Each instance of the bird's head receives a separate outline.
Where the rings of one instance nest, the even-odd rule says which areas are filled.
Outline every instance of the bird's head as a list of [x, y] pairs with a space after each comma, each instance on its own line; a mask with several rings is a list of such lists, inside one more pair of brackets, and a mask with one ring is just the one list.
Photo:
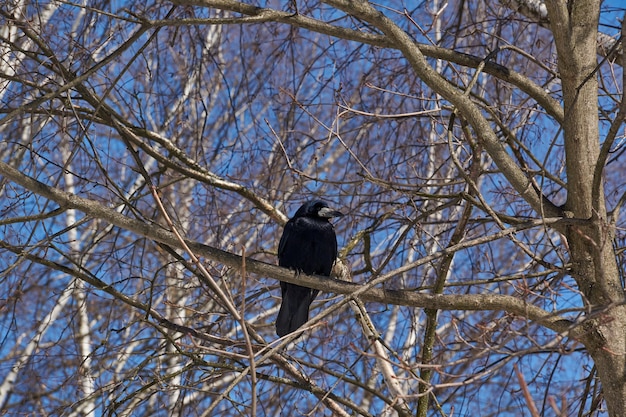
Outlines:
[[330, 218], [343, 216], [343, 213], [329, 208], [327, 203], [323, 201], [319, 200], [311, 200], [302, 205], [298, 210], [294, 216], [295, 217], [308, 217], [328, 219]]

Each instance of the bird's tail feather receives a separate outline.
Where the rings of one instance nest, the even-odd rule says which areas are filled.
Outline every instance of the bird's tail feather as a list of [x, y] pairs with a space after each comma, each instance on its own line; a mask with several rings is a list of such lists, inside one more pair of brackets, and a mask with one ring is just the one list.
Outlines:
[[282, 337], [296, 330], [308, 321], [309, 313], [309, 307], [312, 300], [299, 300], [295, 297], [287, 292], [284, 295], [276, 322], [276, 332], [279, 337]]

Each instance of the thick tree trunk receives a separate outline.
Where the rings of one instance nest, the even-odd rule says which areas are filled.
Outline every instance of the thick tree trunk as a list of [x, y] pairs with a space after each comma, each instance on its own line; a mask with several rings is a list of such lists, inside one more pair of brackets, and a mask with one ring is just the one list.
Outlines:
[[594, 172], [599, 155], [598, 84], [595, 74], [597, 64], [596, 53], [596, 38], [601, 1], [578, 0], [568, 2], [548, 1], [547, 4], [558, 54], [558, 66], [562, 81], [565, 118], [563, 126], [565, 144], [568, 197], [564, 208], [569, 215], [581, 219], [589, 219], [588, 225], [568, 227], [566, 236], [569, 247], [573, 274], [589, 307], [591, 323], [588, 335], [583, 341], [595, 361], [610, 415], [618, 417], [626, 415], [626, 381], [625, 377], [626, 351], [626, 309], [622, 306], [616, 306], [624, 301], [624, 294], [613, 249], [613, 225], [608, 223], [602, 187], [594, 192], [593, 187]]
[[607, 310], [597, 321], [597, 327], [590, 335], [586, 344], [594, 360], [603, 390], [610, 417], [622, 417], [626, 415], [626, 370], [625, 363], [626, 351], [625, 347], [626, 343], [625, 331], [626, 327], [626, 306], [619, 306]]

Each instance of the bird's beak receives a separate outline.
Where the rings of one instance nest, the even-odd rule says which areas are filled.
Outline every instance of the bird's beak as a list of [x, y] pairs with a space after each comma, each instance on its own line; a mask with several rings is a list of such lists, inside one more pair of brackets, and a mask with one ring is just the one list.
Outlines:
[[343, 213], [340, 212], [326, 207], [322, 207], [318, 212], [318, 216], [324, 218], [342, 217]]

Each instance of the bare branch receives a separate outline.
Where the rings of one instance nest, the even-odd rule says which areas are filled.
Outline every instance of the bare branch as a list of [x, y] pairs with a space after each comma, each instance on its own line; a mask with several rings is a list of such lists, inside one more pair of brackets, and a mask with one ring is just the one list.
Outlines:
[[[459, 295], [439, 295], [421, 294], [410, 291], [377, 289], [373, 287], [403, 273], [440, 257], [477, 244], [498, 239], [521, 230], [550, 223], [555, 224], [564, 220], [560, 219], [547, 220], [531, 221], [523, 225], [509, 228], [489, 236], [460, 243], [423, 258], [376, 278], [365, 285], [300, 274], [295, 275], [287, 269], [249, 258], [245, 260], [247, 271], [291, 283], [304, 285], [327, 292], [339, 293], [369, 301], [444, 310], [504, 310], [542, 324], [558, 332], [570, 331], [571, 322], [560, 317], [547, 312], [523, 300], [509, 296], [493, 294]], [[125, 216], [92, 200], [88, 200], [46, 185], [21, 173], [4, 162], [0, 162], [0, 172], [6, 177], [26, 188], [44, 197], [54, 201], [62, 207], [77, 209], [94, 218], [99, 218], [119, 227], [173, 247], [182, 248], [175, 234], [157, 225], [151, 225]], [[241, 256], [195, 242], [185, 242], [197, 254], [239, 270], [242, 264]]]

